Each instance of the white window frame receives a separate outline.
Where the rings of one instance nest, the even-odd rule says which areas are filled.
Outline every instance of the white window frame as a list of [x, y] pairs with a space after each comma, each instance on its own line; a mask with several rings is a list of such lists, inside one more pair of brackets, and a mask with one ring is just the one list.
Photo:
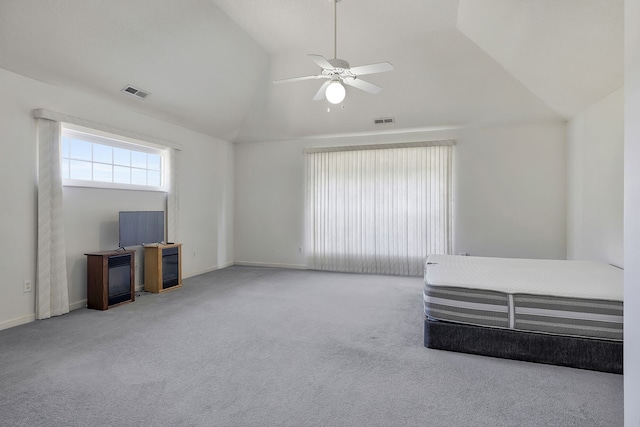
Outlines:
[[[169, 155], [168, 148], [155, 145], [147, 142], [113, 134], [66, 123], [62, 123], [62, 137], [69, 135], [80, 136], [82, 140], [92, 143], [130, 150], [136, 152], [149, 153], [159, 155], [161, 159], [160, 174], [161, 185], [157, 186], [130, 184], [110, 182], [74, 179], [63, 177], [62, 182], [63, 186], [114, 189], [167, 192], [169, 191]], [[60, 160], [62, 166], [63, 157], [62, 148]], [[63, 137], [59, 139], [62, 146]], [[94, 163], [92, 158], [91, 163]]]

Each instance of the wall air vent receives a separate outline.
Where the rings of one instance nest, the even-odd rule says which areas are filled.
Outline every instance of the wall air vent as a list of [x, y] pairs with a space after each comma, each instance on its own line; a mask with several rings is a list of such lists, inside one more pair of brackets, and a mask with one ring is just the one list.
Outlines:
[[380, 118], [374, 119], [374, 123], [377, 124], [384, 124], [395, 123], [395, 119], [390, 117], [386, 117], [388, 118]]
[[144, 91], [134, 87], [130, 85], [127, 85], [121, 90], [125, 93], [129, 94], [138, 98], [142, 99], [146, 98], [149, 94], [149, 92]]

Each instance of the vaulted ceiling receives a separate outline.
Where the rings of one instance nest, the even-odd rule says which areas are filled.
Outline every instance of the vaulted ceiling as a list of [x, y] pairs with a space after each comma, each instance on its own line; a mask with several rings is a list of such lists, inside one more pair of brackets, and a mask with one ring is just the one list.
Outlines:
[[[275, 86], [272, 80], [318, 73], [321, 69], [307, 58], [309, 52], [333, 58], [333, 4], [331, 0], [3, 0], [0, 4], [0, 68], [56, 85], [93, 93], [132, 109], [216, 137], [235, 142], [298, 138], [327, 135], [405, 131], [447, 126], [474, 126], [569, 118], [623, 86], [623, 0], [340, 0], [337, 5], [337, 55], [354, 66], [384, 61], [394, 64], [393, 72], [370, 75], [364, 79], [385, 88], [377, 96], [349, 87], [342, 107], [311, 100], [322, 82], [315, 79]], [[151, 93], [144, 101], [124, 94], [121, 90], [128, 83]], [[395, 117], [394, 124], [374, 125], [374, 118]]]

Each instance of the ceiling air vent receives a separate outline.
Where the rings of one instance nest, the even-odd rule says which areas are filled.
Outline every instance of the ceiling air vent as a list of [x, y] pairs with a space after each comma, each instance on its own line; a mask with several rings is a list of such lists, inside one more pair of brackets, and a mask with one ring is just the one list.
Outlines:
[[374, 119], [374, 123], [377, 124], [385, 124], [394, 123], [395, 121], [395, 119], [390, 117], [386, 118], [380, 118]]
[[128, 85], [121, 90], [126, 93], [142, 99], [146, 98], [149, 94], [149, 93], [134, 87], [130, 85]]

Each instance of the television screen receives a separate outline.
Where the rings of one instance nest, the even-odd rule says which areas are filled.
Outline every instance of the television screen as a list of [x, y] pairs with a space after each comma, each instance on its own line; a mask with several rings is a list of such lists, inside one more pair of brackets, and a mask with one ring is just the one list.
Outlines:
[[124, 247], [160, 243], [164, 241], [164, 211], [121, 211], [119, 214], [119, 246]]

